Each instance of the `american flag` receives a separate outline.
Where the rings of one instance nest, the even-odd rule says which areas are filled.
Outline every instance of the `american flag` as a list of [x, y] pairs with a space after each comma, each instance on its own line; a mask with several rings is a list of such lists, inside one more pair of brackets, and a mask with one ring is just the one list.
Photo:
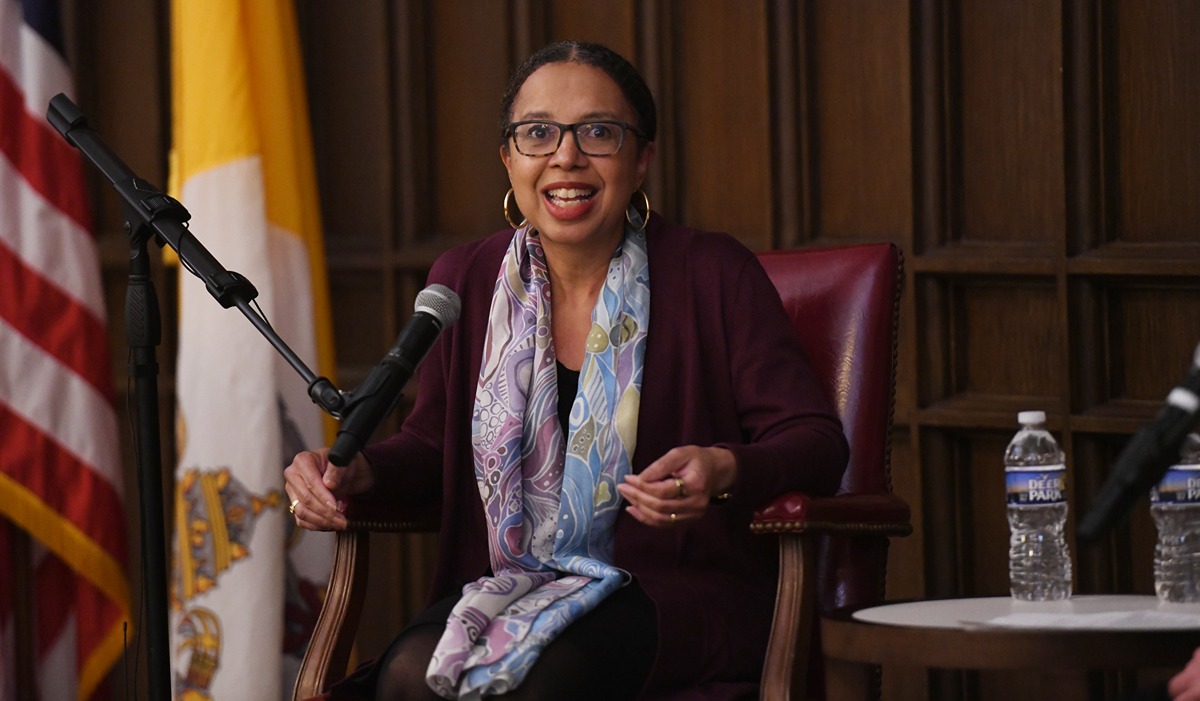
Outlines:
[[[122, 624], [128, 617], [125, 520], [118, 438], [98, 255], [91, 227], [80, 157], [44, 120], [49, 99], [59, 92], [72, 93], [70, 72], [65, 61], [57, 0], [0, 0], [0, 564], [0, 699], [90, 699], [107, 697], [105, 677], [123, 649]], [[31, 581], [24, 587], [14, 579], [23, 571]]]

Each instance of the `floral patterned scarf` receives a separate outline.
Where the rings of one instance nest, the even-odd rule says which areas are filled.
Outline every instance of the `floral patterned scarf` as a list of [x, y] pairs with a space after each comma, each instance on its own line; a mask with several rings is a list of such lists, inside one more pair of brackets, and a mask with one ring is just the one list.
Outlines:
[[428, 685], [444, 698], [474, 699], [510, 691], [520, 684], [544, 647], [564, 629], [629, 580], [628, 574], [612, 565], [612, 532], [622, 501], [615, 488], [629, 472], [635, 444], [649, 309], [649, 282], [644, 231], [630, 229], [610, 261], [608, 275], [596, 303], [566, 438], [557, 416], [556, 358], [551, 334], [550, 279], [538, 233], [527, 226], [517, 230], [501, 267], [493, 297], [473, 416], [473, 446], [477, 480], [487, 518], [492, 575], [466, 585], [427, 670]]

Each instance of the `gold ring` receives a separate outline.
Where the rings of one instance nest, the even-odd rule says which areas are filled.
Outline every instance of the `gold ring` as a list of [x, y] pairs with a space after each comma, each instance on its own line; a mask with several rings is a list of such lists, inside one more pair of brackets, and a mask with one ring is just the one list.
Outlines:
[[687, 493], [685, 484], [683, 480], [678, 477], [673, 477], [674, 483], [677, 488], [677, 498], [682, 499], [687, 497]]
[[290, 514], [295, 515], [295, 510], [297, 506], [301, 500], [299, 499], [294, 499], [290, 504], [288, 508]]
[[672, 524], [676, 523], [677, 519], [677, 515], [674, 513], [670, 513], [669, 516], [670, 520]]

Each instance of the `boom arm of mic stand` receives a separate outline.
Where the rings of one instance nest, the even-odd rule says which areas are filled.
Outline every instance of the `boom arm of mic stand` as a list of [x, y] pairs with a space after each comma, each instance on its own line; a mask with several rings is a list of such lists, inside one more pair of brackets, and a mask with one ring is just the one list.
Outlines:
[[332, 382], [323, 376], [317, 376], [307, 366], [278, 335], [266, 320], [251, 307], [248, 301], [239, 299], [236, 304], [238, 308], [301, 376], [308, 382], [308, 393], [312, 401], [332, 416], [340, 419], [348, 401], [348, 394], [338, 390]]
[[224, 308], [237, 307], [308, 384], [308, 393], [313, 402], [335, 418], [340, 418], [348, 396], [336, 388], [330, 380], [316, 375], [278, 335], [266, 320], [249, 305], [259, 294], [252, 283], [239, 273], [227, 270], [189, 231], [185, 224], [191, 216], [182, 204], [136, 176], [87, 124], [87, 119], [73, 102], [62, 93], [51, 99], [47, 119], [65, 139], [80, 150], [111, 182], [126, 204], [126, 209], [136, 221], [127, 222], [133, 232], [152, 231], [158, 245], [166, 244], [176, 251], [184, 267], [201, 279], [210, 293]]

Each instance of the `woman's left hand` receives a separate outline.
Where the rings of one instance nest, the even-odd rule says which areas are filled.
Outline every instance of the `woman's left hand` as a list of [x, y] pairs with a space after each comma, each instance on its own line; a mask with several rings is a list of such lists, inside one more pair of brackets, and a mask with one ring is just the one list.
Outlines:
[[733, 453], [727, 449], [689, 445], [672, 449], [640, 473], [626, 476], [625, 483], [617, 486], [618, 491], [630, 503], [626, 510], [641, 523], [656, 527], [669, 527], [699, 519], [709, 507], [711, 497], [729, 489], [736, 479], [737, 467]]

